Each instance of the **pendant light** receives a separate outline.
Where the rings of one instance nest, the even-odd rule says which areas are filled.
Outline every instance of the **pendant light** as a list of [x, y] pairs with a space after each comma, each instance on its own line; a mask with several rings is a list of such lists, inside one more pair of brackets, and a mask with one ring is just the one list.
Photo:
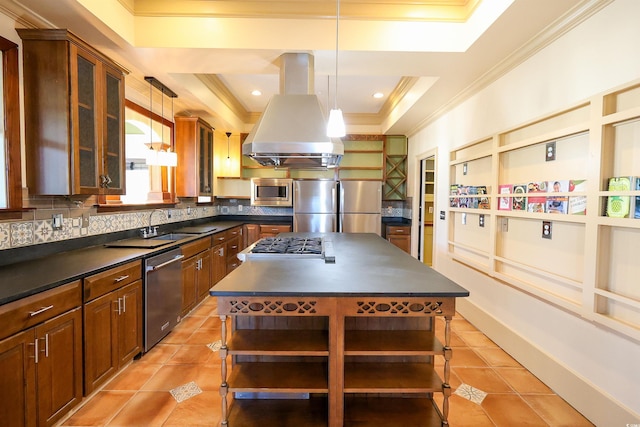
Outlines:
[[335, 79], [334, 102], [334, 108], [330, 110], [327, 128], [327, 136], [332, 137], [342, 137], [346, 135], [345, 125], [342, 110], [337, 107], [338, 79], [338, 66], [339, 26], [340, 4], [340, 0], [337, 0], [336, 15], [336, 37], [335, 60]]
[[227, 167], [229, 167], [231, 163], [230, 154], [230, 137], [232, 134], [232, 133], [227, 131], [225, 134], [226, 134], [227, 138], [227, 156], [226, 161]]
[[[169, 147], [165, 150], [163, 150], [164, 144], [164, 131], [163, 127], [164, 115], [164, 100], [165, 94], [171, 98], [171, 115], [173, 118], [173, 99], [178, 96], [163, 84], [153, 77], [145, 77], [145, 80], [149, 82], [150, 90], [150, 147], [149, 152], [147, 155], [146, 164], [151, 165], [173, 167], [177, 166], [177, 153], [171, 151], [172, 144], [169, 140]], [[161, 120], [161, 141], [154, 144], [160, 144], [157, 150], [154, 149], [153, 134], [152, 125], [153, 121], [152, 117], [153, 115], [152, 88], [155, 87], [161, 91], [162, 97]]]

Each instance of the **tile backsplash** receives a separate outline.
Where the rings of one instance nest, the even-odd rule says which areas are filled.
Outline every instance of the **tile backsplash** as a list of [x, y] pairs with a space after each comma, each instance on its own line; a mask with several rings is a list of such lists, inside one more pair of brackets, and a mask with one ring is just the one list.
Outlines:
[[[84, 237], [142, 228], [148, 226], [150, 218], [153, 225], [162, 225], [223, 215], [228, 216], [285, 216], [290, 217], [293, 213], [293, 208], [261, 207], [251, 206], [247, 203], [233, 199], [221, 201], [219, 205], [205, 206], [191, 206], [162, 209], [153, 209], [141, 211], [130, 211], [99, 214], [94, 212], [89, 215], [89, 210], [77, 209], [69, 210], [63, 215], [62, 228], [54, 231], [53, 223], [50, 213], [55, 211], [46, 209], [38, 209], [39, 213], [30, 220], [0, 221], [0, 250], [9, 249]], [[406, 208], [411, 203], [395, 202], [384, 202], [382, 212], [382, 216], [386, 218], [390, 217], [411, 218], [411, 210]]]

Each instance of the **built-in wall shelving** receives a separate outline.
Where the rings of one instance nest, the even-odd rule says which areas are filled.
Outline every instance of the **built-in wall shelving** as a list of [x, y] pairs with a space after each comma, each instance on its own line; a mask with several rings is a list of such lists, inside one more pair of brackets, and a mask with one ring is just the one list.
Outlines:
[[[583, 102], [533, 121], [460, 147], [450, 153], [450, 177], [448, 254], [456, 261], [576, 314], [640, 341], [640, 265], [634, 252], [640, 237], [640, 192], [640, 141], [640, 81], [595, 96]], [[631, 177], [632, 188], [608, 190], [611, 177]], [[483, 209], [476, 201], [486, 196], [472, 193], [478, 188], [486, 188], [488, 203]], [[541, 192], [521, 194], [514, 192], [519, 184]], [[626, 199], [629, 201], [629, 213], [625, 214]], [[614, 206], [622, 207], [615, 218]], [[607, 214], [608, 200], [612, 206]]]

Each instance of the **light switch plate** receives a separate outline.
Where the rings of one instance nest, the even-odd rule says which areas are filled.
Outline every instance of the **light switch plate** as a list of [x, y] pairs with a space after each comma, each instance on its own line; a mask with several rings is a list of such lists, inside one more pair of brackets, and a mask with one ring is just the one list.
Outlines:
[[61, 230], [63, 227], [63, 214], [55, 214], [53, 215], [52, 216], [52, 229], [55, 230]]
[[82, 228], [88, 228], [90, 225], [90, 214], [88, 213], [83, 213], [82, 218]]
[[439, 216], [440, 220], [444, 220], [445, 218], [445, 211], [440, 211]]
[[462, 213], [461, 216], [461, 223], [462, 225], [466, 225], [467, 221], [467, 215], [466, 213]]
[[468, 169], [468, 165], [469, 164], [465, 163], [463, 165], [463, 175], [467, 175]]

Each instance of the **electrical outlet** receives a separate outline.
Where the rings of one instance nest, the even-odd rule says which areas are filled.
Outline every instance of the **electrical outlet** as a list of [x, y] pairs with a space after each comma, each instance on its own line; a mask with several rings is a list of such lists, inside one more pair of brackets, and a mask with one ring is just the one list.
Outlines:
[[556, 159], [556, 145], [555, 141], [553, 141], [547, 143], [545, 149], [545, 161], [552, 161]]
[[479, 217], [479, 227], [484, 227], [485, 225], [485, 216], [484, 214], [480, 214]]
[[542, 224], [542, 238], [549, 239], [553, 238], [552, 237], [552, 225], [551, 221], [543, 221]]
[[440, 220], [445, 220], [445, 211], [440, 211], [439, 216]]
[[90, 214], [88, 213], [83, 213], [82, 216], [82, 228], [88, 228], [90, 225]]
[[239, 204], [238, 207], [238, 212], [242, 212], [243, 210], [243, 205]]
[[55, 214], [53, 215], [52, 216], [52, 229], [55, 230], [61, 230], [63, 227], [63, 214]]
[[191, 207], [189, 205], [187, 208], [187, 215], [191, 215], [192, 211]]
[[173, 210], [169, 209], [167, 211], [167, 219], [171, 219], [172, 217], [172, 211]]
[[467, 175], [468, 169], [468, 165], [469, 164], [465, 163], [463, 165], [463, 175]]

